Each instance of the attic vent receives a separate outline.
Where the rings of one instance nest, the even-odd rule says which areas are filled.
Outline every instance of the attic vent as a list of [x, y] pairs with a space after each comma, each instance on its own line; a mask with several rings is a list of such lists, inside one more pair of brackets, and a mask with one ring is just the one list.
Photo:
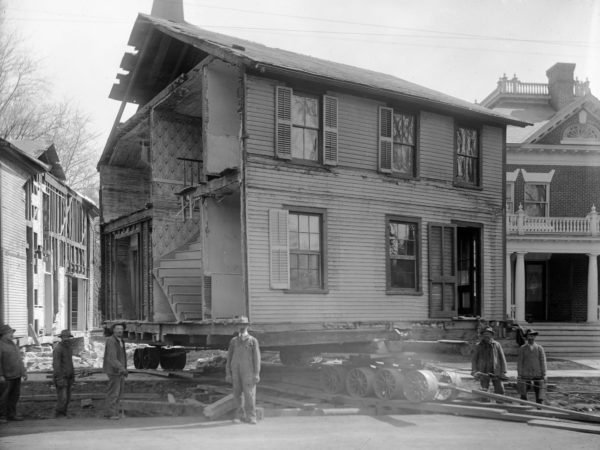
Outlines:
[[237, 44], [232, 44], [232, 48], [237, 50], [244, 51], [246, 50], [245, 47]]

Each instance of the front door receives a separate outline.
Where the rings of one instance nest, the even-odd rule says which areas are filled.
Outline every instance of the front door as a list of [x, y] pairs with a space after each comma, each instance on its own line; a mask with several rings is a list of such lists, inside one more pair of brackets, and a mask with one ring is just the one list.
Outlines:
[[481, 309], [480, 288], [481, 284], [480, 277], [480, 236], [481, 232], [480, 228], [474, 227], [458, 227], [457, 232], [457, 265], [458, 273], [457, 282], [458, 304], [458, 312], [460, 315], [473, 316], [481, 315]]
[[546, 305], [546, 262], [526, 262], [525, 267], [525, 284], [526, 288], [525, 301], [525, 312], [526, 320], [531, 321], [547, 320]]

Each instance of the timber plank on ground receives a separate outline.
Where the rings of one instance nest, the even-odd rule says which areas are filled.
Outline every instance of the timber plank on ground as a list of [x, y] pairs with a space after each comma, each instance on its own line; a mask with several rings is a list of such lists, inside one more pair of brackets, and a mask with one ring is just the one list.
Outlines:
[[559, 421], [553, 421], [537, 419], [528, 421], [528, 425], [534, 426], [545, 427], [556, 429], [568, 430], [571, 431], [588, 433], [600, 435], [600, 426], [596, 425], [576, 423]]

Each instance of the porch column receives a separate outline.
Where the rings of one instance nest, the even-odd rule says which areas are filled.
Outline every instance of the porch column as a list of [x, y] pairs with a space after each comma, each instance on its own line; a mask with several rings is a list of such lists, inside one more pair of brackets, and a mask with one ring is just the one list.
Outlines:
[[506, 258], [506, 296], [505, 300], [506, 314], [507, 318], [511, 319], [515, 319], [515, 312], [513, 308], [512, 295], [512, 274], [511, 253], [507, 253]]
[[597, 263], [598, 253], [589, 253], [588, 256], [589, 260], [588, 265], [588, 277], [587, 300], [587, 322], [598, 322], [598, 267]]
[[525, 319], [525, 266], [524, 259], [526, 252], [516, 252], [515, 282], [515, 319], [519, 322], [523, 322]]

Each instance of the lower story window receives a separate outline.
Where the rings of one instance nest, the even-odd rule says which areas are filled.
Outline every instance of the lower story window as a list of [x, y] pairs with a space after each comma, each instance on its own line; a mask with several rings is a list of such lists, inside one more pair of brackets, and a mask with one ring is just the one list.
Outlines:
[[290, 271], [290, 289], [323, 289], [322, 276], [322, 247], [321, 243], [322, 233], [322, 214], [298, 213], [290, 211], [288, 216]]
[[419, 278], [418, 249], [419, 223], [415, 220], [388, 218], [387, 228], [388, 256], [388, 277], [387, 284], [389, 290], [408, 290], [415, 291], [419, 289], [418, 276]]

